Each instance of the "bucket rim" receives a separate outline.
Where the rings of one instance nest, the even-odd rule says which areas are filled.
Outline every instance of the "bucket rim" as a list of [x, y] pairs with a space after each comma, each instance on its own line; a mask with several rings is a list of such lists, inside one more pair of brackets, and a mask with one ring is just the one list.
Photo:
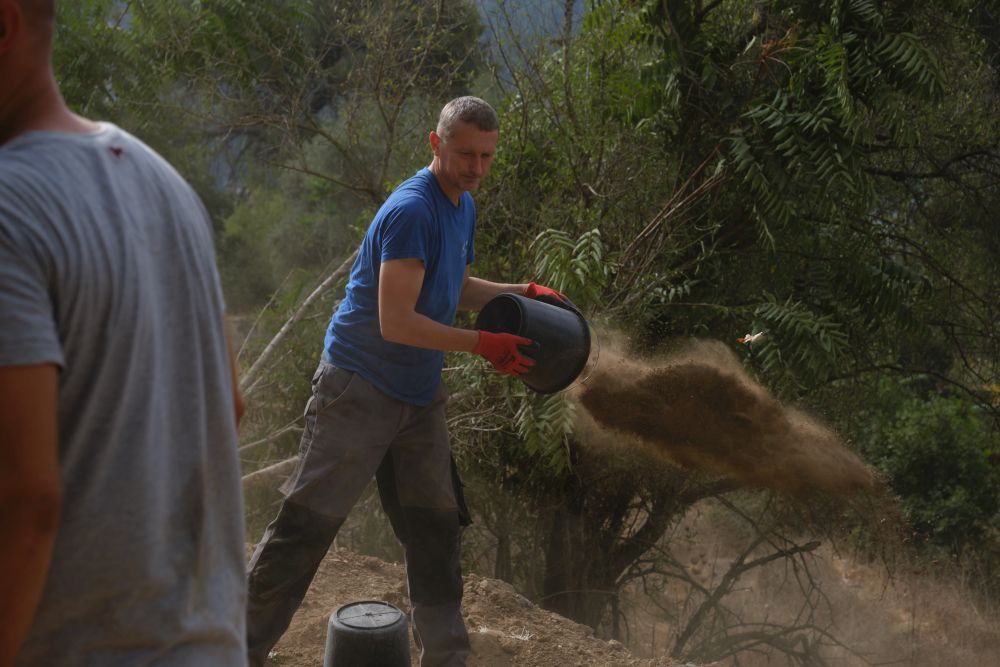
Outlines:
[[524, 303], [529, 302], [534, 302], [559, 308], [575, 315], [582, 331], [583, 345], [588, 353], [573, 367], [568, 379], [550, 386], [536, 386], [531, 384], [526, 377], [521, 379], [529, 388], [542, 395], [553, 394], [564, 390], [572, 385], [586, 366], [592, 345], [592, 338], [590, 330], [590, 324], [577, 307], [567, 305], [563, 305], [531, 298], [523, 295], [510, 292], [504, 292], [493, 298], [503, 297], [515, 304], [521, 317], [522, 327], [527, 328], [527, 323], [530, 318]]

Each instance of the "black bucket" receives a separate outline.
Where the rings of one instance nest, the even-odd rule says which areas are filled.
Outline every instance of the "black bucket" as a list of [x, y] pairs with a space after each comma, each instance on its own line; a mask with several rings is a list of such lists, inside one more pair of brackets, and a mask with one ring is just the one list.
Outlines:
[[324, 667], [355, 667], [367, 665], [386, 667], [411, 667], [406, 618], [402, 611], [390, 604], [379, 601], [362, 601], [348, 604], [340, 608], [330, 616], [324, 662]]
[[554, 393], [568, 387], [579, 375], [586, 365], [590, 352], [590, 333], [588, 324], [580, 312], [574, 308], [563, 307], [511, 293], [503, 293], [493, 298], [482, 308], [475, 322], [475, 328], [495, 333], [511, 333], [531, 339], [538, 344], [538, 349], [524, 351], [537, 362], [529, 371], [519, 377], [531, 389], [542, 394]]

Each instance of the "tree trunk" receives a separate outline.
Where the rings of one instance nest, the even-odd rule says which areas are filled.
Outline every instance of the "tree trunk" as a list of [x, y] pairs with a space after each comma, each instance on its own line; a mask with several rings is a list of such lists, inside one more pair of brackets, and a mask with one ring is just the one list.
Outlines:
[[604, 617], [608, 604], [616, 593], [617, 573], [610, 568], [613, 545], [608, 543], [609, 534], [600, 532], [599, 523], [604, 517], [589, 516], [581, 511], [579, 488], [565, 502], [554, 510], [551, 521], [545, 560], [545, 573], [542, 595], [542, 606], [568, 618], [597, 629]]
[[[510, 533], [505, 525], [498, 531], [497, 540], [497, 547], [494, 573], [494, 577], [503, 581], [511, 582], [513, 574]], [[503, 523], [507, 523], [507, 517], [504, 517]]]
[[549, 516], [541, 599], [543, 607], [597, 630], [606, 619], [609, 605], [616, 605], [607, 631], [615, 638], [619, 634], [617, 602], [623, 574], [659, 541], [673, 521], [700, 499], [731, 488], [733, 483], [690, 484], [684, 476], [664, 475], [649, 469], [640, 474], [631, 465], [617, 471], [601, 457], [575, 451], [573, 472], [567, 475]]

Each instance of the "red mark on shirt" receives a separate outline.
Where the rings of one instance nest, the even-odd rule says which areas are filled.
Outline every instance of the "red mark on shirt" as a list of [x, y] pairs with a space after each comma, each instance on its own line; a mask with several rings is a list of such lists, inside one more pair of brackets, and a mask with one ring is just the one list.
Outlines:
[[113, 155], [117, 158], [121, 158], [124, 153], [123, 148], [115, 146], [110, 146], [109, 148]]

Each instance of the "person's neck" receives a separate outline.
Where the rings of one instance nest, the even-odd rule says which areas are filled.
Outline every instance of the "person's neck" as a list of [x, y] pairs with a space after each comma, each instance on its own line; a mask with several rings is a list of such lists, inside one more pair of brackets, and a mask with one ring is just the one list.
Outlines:
[[434, 176], [440, 188], [447, 198], [451, 201], [453, 205], [458, 206], [462, 192], [460, 191], [453, 191], [448, 188], [445, 183], [439, 175], [440, 166], [436, 159], [434, 159], [428, 168], [428, 169]]
[[66, 105], [60, 94], [53, 77], [38, 77], [34, 85], [27, 82], [19, 91], [18, 96], [0, 109], [0, 146], [25, 133], [36, 131], [49, 131], [71, 133], [91, 133], [99, 130], [99, 124], [76, 115]]

